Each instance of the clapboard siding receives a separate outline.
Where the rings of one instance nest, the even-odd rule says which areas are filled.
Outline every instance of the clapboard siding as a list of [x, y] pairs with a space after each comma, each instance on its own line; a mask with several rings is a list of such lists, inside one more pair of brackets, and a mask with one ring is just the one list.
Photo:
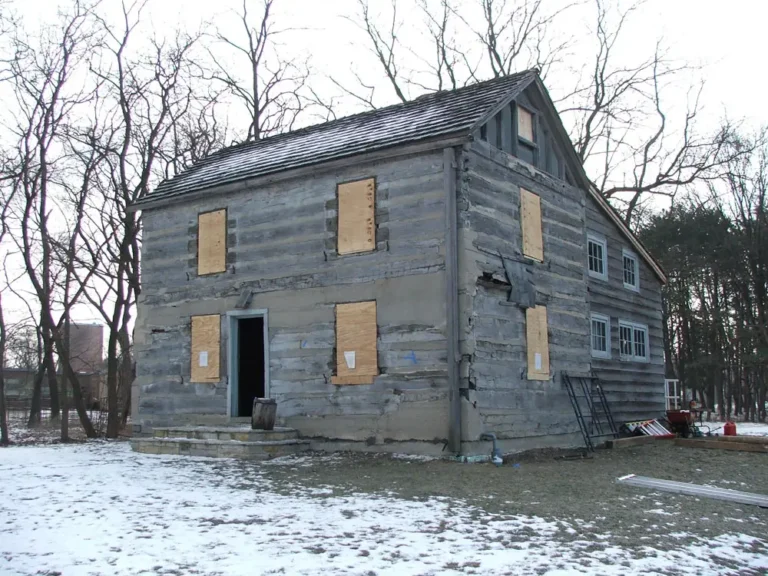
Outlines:
[[[445, 332], [445, 214], [442, 151], [325, 172], [319, 170], [314, 176], [225, 195], [211, 194], [195, 201], [145, 211], [142, 259], [144, 285], [137, 324], [139, 420], [146, 427], [190, 420], [227, 419], [227, 311], [233, 310], [243, 289], [253, 292], [250, 308], [269, 311], [270, 395], [278, 400], [278, 417], [307, 436], [374, 442], [397, 440], [443, 441], [447, 436], [447, 348]], [[379, 375], [372, 385], [334, 386], [331, 381], [335, 365], [335, 304], [366, 300], [377, 300]], [[343, 256], [336, 254], [337, 183], [376, 177], [376, 251]], [[222, 314], [222, 380], [214, 384], [190, 384], [190, 317], [199, 314]], [[227, 271], [222, 274], [197, 277], [197, 214], [219, 208], [228, 209]]]
[[[465, 430], [472, 430], [462, 440], [473, 443], [481, 432], [494, 432], [502, 439], [529, 439], [532, 445], [546, 437], [548, 445], [559, 436], [568, 444], [578, 428], [567, 394], [560, 382], [561, 372], [585, 374], [589, 372], [587, 301], [584, 266], [584, 237], [585, 217], [583, 192], [533, 169], [485, 142], [475, 142], [464, 151], [458, 204], [459, 210], [460, 312], [461, 321], [460, 350], [462, 357], [462, 386], [466, 391], [462, 416], [469, 421], [463, 423]], [[547, 307], [551, 379], [545, 382], [526, 380], [527, 354], [524, 310], [506, 301], [508, 289], [499, 253], [510, 260], [522, 262], [533, 272], [537, 303]], [[540, 196], [541, 202], [544, 263], [523, 260], [520, 218], [520, 187]], [[497, 281], [488, 283], [488, 275]]]
[[[588, 277], [589, 290], [588, 299], [591, 312], [599, 313], [610, 317], [611, 359], [592, 358], [592, 369], [602, 381], [617, 422], [659, 417], [664, 411], [664, 370], [662, 324], [661, 283], [643, 259], [638, 256], [640, 279], [639, 293], [623, 286], [623, 270], [622, 249], [626, 248], [635, 252], [617, 228], [590, 197], [587, 203], [587, 231], [604, 237], [607, 243], [608, 281]], [[624, 361], [620, 359], [619, 344], [619, 319], [648, 325], [650, 362]]]

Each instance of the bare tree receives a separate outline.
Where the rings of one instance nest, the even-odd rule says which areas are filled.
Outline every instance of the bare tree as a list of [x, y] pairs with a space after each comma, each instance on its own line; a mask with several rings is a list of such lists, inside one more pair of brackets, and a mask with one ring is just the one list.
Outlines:
[[[430, 38], [431, 49], [424, 54], [414, 46], [402, 42], [403, 21], [398, 16], [402, 10], [403, 0], [391, 0], [384, 14], [372, 12], [370, 0], [358, 0], [358, 14], [347, 19], [362, 32], [376, 64], [399, 101], [407, 102], [411, 87], [422, 93], [456, 88], [491, 77], [501, 77], [526, 68], [538, 68], [543, 77], [553, 64], [560, 62], [572, 42], [569, 36], [554, 40], [549, 30], [553, 21], [567, 12], [575, 3], [561, 6], [554, 12], [545, 12], [543, 0], [474, 0], [470, 2], [458, 0], [414, 0], [405, 0], [407, 14], [418, 10], [423, 19], [411, 27], [410, 33]], [[337, 87], [367, 108], [377, 108], [374, 98], [377, 82], [364, 79], [359, 73], [353, 71], [358, 85], [354, 90], [333, 79]], [[460, 44], [460, 38], [471, 40], [465, 45]]]
[[[245, 141], [252, 141], [293, 127], [299, 115], [317, 99], [314, 93], [304, 94], [308, 89], [306, 85], [310, 75], [309, 63], [293, 58], [283, 58], [279, 52], [276, 38], [286, 35], [292, 29], [277, 29], [274, 23], [274, 0], [262, 0], [260, 13], [252, 14], [249, 10], [249, 0], [243, 0], [241, 9], [236, 16], [241, 31], [239, 35], [219, 30], [212, 36], [213, 42], [207, 51], [214, 65], [211, 73], [204, 72], [204, 76], [221, 84], [247, 110], [249, 121]], [[241, 78], [234, 71], [238, 66], [231, 65], [230, 52], [236, 56], [235, 61], [246, 63], [248, 74], [247, 78]]]
[[[7, 446], [10, 442], [8, 422], [7, 418], [8, 414], [6, 402], [5, 382], [4, 375], [6, 364], [6, 347], [8, 338], [2, 300], [2, 290], [0, 290], [0, 446]], [[4, 194], [0, 191], [0, 201], [2, 201], [2, 206], [0, 209], [0, 247], [6, 235], [7, 229], [7, 215], [13, 192], [12, 191], [8, 194]]]
[[577, 154], [588, 170], [601, 193], [622, 209], [626, 224], [632, 224], [644, 201], [653, 196], [673, 197], [679, 189], [697, 183], [719, 178], [735, 151], [726, 145], [733, 136], [733, 129], [728, 123], [718, 130], [703, 133], [699, 130], [700, 100], [703, 83], [694, 84], [690, 89], [687, 109], [682, 116], [669, 114], [672, 108], [665, 97], [665, 89], [672, 79], [682, 79], [693, 70], [691, 66], [671, 60], [659, 39], [652, 54], [633, 63], [618, 60], [617, 54], [620, 43], [627, 40], [626, 30], [632, 18], [645, 4], [645, 0], [639, 0], [622, 9], [620, 4], [612, 8], [603, 0], [594, 0], [596, 24], [593, 32], [595, 51], [590, 67], [582, 70], [581, 79], [573, 90], [559, 98], [562, 116], [571, 120], [573, 141]]
[[[744, 155], [750, 151], [727, 146], [734, 129], [728, 125], [716, 131], [702, 131], [699, 126], [701, 83], [692, 85], [687, 109], [683, 113], [675, 109], [666, 95], [671, 80], [679, 81], [695, 70], [689, 65], [671, 60], [660, 39], [649, 55], [628, 61], [619, 48], [630, 39], [627, 32], [631, 20], [644, 6], [645, 0], [624, 4], [593, 0], [594, 27], [586, 38], [594, 50], [588, 64], [571, 67], [576, 80], [571, 90], [551, 87], [564, 120], [569, 127], [576, 152], [600, 191], [623, 211], [625, 222], [630, 225], [650, 198], [661, 195], [671, 197], [681, 188], [719, 178], [734, 153]], [[424, 18], [423, 30], [435, 48], [425, 57], [403, 40], [403, 22], [397, 18], [405, 0], [391, 0], [384, 15], [373, 13], [368, 0], [358, 0], [359, 14], [351, 20], [361, 30], [378, 67], [380, 82], [356, 74], [358, 87], [354, 90], [335, 82], [343, 92], [368, 108], [375, 108], [374, 93], [381, 83], [394, 89], [396, 99], [405, 103], [411, 86], [427, 92], [446, 88], [454, 89], [472, 81], [505, 76], [526, 68], [536, 67], [542, 77], [557, 64], [563, 76], [574, 38], [561, 32], [573, 28], [565, 24], [572, 9], [582, 2], [560, 3], [554, 10], [541, 0], [415, 0]], [[456, 45], [456, 37], [470, 38], [472, 43], [462, 46]]]
[[[170, 40], [150, 39], [147, 49], [135, 48], [134, 38], [141, 38], [137, 32], [145, 2], [124, 6], [119, 29], [98, 15], [105, 38], [99, 63], [91, 71], [102, 83], [105, 101], [102, 108], [92, 110], [92, 131], [73, 135], [73, 145], [82, 161], [81, 175], [92, 191], [86, 211], [87, 219], [80, 233], [83, 250], [69, 255], [78, 261], [76, 278], [87, 300], [107, 325], [107, 437], [115, 438], [128, 415], [133, 365], [130, 328], [136, 301], [141, 291], [139, 265], [141, 215], [129, 209], [137, 200], [144, 197], [155, 183], [209, 153], [223, 143], [227, 130], [213, 115], [216, 98], [207, 95], [206, 86], [192, 85], [192, 80], [199, 77], [199, 69], [192, 54], [200, 38], [177, 32]], [[86, 168], [98, 157], [97, 168], [86, 179]], [[201, 100], [194, 96], [199, 89], [206, 94]]]
[[[54, 245], [57, 237], [67, 235], [66, 224], [51, 216], [57, 207], [66, 157], [62, 150], [62, 134], [73, 110], [92, 99], [93, 88], [75, 79], [91, 51], [95, 37], [89, 22], [90, 9], [77, 1], [69, 13], [61, 13], [58, 24], [44, 28], [37, 36], [27, 36], [22, 26], [16, 26], [10, 39], [11, 57], [3, 63], [6, 76], [18, 113], [9, 129], [17, 141], [10, 163], [18, 177], [13, 179], [13, 189], [18, 201], [16, 217], [20, 231], [16, 241], [22, 256], [27, 277], [37, 297], [40, 311], [46, 368], [50, 378], [55, 378], [56, 371], [53, 362], [53, 347], [57, 351], [64, 377], [71, 382], [76, 407], [83, 427], [89, 438], [96, 435], [85, 409], [79, 384], [70, 364], [60, 326], [79, 297], [80, 291], [64, 294], [65, 301], [56, 301], [58, 271], [54, 267]], [[58, 388], [51, 385], [52, 416], [58, 413]], [[59, 322], [53, 320], [57, 305], [63, 309]]]

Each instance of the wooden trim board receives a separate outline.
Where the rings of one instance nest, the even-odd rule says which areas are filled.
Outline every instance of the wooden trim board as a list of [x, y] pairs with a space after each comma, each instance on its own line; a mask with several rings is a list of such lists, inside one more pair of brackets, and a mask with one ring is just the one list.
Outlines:
[[737, 436], [716, 436], [717, 440], [727, 442], [732, 442], [736, 443], [740, 442], [745, 443], [764, 444], [768, 444], [768, 437], [736, 435]]
[[677, 438], [674, 445], [684, 447], [729, 450], [738, 451], [759, 452], [768, 454], [768, 444], [747, 442], [723, 441], [720, 439], [701, 438], [689, 439]]
[[637, 446], [655, 443], [657, 439], [667, 439], [654, 436], [634, 436], [632, 437], [620, 438], [607, 440], [605, 444], [607, 448], [620, 448]]

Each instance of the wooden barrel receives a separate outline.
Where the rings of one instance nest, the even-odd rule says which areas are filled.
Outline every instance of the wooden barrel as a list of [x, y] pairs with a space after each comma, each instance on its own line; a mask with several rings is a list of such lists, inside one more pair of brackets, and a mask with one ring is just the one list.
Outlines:
[[268, 398], [254, 398], [252, 417], [252, 429], [265, 430], [273, 430], [276, 417], [276, 400]]

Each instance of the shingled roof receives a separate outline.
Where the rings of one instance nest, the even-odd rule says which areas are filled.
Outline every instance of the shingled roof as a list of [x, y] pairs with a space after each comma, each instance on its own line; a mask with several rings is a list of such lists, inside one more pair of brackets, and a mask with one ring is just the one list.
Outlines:
[[[566, 142], [571, 142], [538, 75], [538, 71], [534, 69], [452, 90], [424, 95], [412, 101], [346, 117], [256, 141], [228, 147], [206, 158], [186, 171], [160, 183], [156, 189], [130, 208], [134, 210], [149, 205], [160, 205], [182, 199], [186, 194], [197, 193], [245, 180], [402, 145], [450, 137], [467, 137], [505, 103], [513, 99], [532, 82], [536, 83], [554, 112], [561, 137]], [[577, 170], [580, 182], [651, 267], [663, 283], [667, 281], [663, 269], [591, 183], [571, 146], [566, 151]]]
[[536, 70], [528, 70], [502, 78], [475, 84], [452, 91], [446, 91], [425, 95], [412, 101], [346, 117], [256, 141], [226, 148], [210, 156], [179, 175], [164, 181], [151, 193], [137, 205], [168, 199], [234, 182], [376, 150], [453, 134], [468, 135], [475, 124], [501, 102], [517, 94], [537, 77]]

